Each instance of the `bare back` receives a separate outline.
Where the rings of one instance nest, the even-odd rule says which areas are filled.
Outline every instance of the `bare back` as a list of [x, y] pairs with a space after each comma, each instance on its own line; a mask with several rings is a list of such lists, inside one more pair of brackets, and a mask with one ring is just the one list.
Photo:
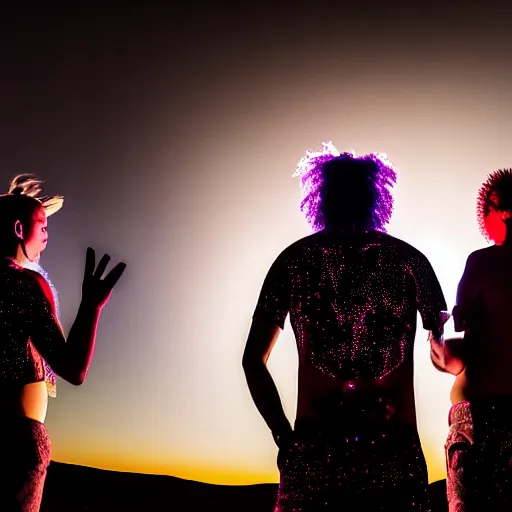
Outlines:
[[458, 289], [457, 304], [454, 314], [457, 330], [466, 331], [467, 369], [457, 378], [452, 394], [452, 401], [470, 400], [477, 397], [488, 397], [503, 394], [512, 394], [512, 247], [508, 245], [490, 247], [471, 253]]

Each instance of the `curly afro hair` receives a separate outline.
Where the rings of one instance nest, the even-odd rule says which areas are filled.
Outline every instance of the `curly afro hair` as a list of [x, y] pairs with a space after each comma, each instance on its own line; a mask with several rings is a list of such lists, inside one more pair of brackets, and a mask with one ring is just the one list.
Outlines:
[[372, 230], [385, 231], [385, 226], [390, 220], [393, 209], [393, 199], [391, 190], [396, 180], [396, 171], [385, 154], [369, 154], [357, 157], [354, 153], [339, 153], [332, 143], [323, 143], [322, 152], [309, 152], [301, 159], [293, 176], [300, 177], [303, 194], [301, 209], [314, 232], [324, 230]]

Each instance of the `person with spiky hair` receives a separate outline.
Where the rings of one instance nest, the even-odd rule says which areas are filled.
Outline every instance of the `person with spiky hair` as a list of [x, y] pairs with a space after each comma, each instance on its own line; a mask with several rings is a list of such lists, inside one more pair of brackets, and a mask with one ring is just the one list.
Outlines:
[[512, 327], [512, 169], [502, 169], [490, 174], [480, 188], [477, 198], [477, 219], [482, 234], [493, 245], [470, 253], [457, 292], [457, 298], [453, 313], [455, 331], [464, 333], [462, 338], [450, 340], [454, 346], [445, 345], [445, 354], [458, 361], [459, 372], [447, 370], [457, 375], [451, 394], [452, 405], [449, 415], [449, 432], [446, 444], [447, 474], [447, 493], [450, 512], [466, 512], [488, 510], [495, 512], [512, 510], [512, 344], [510, 338]]
[[[278, 447], [277, 466], [281, 474], [275, 512], [317, 512], [327, 510], [358, 511], [362, 510], [415, 512], [427, 510], [427, 469], [417, 430], [413, 380], [413, 350], [418, 310], [425, 328], [436, 343], [441, 339], [443, 314], [446, 304], [439, 282], [427, 258], [411, 245], [387, 234], [385, 228], [391, 217], [393, 205], [391, 190], [396, 180], [396, 171], [384, 154], [339, 153], [331, 143], [324, 143], [321, 152], [308, 152], [299, 164], [294, 176], [300, 177], [303, 194], [301, 208], [313, 232], [283, 250], [266, 275], [256, 306], [243, 357], [243, 366], [250, 392]], [[267, 361], [288, 316], [295, 335], [299, 357], [297, 411], [293, 429], [284, 412], [278, 391], [267, 367]]]
[[87, 249], [81, 301], [75, 321], [66, 339], [58, 318], [57, 296], [45, 272], [39, 264], [40, 256], [48, 243], [47, 218], [62, 208], [63, 196], [40, 196], [43, 182], [34, 175], [25, 174], [14, 177], [8, 193], [0, 195], [0, 389], [0, 432], [3, 443], [1, 451], [4, 472], [0, 481], [0, 510], [7, 512], [39, 512], [45, 478], [51, 455], [51, 442], [44, 424], [48, 405], [48, 397], [56, 397], [55, 373], [73, 385], [81, 385], [84, 381], [93, 356], [97, 327], [101, 313], [126, 265], [120, 262], [102, 279], [110, 258], [105, 254], [96, 267], [94, 249]]

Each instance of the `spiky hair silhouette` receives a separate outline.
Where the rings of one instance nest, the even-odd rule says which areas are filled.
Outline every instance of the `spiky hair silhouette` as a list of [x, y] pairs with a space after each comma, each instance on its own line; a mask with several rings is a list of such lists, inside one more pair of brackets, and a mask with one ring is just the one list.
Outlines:
[[502, 214], [504, 218], [512, 217], [512, 169], [498, 169], [488, 175], [486, 180], [480, 187], [477, 198], [477, 218], [480, 230], [486, 239], [490, 241], [490, 237], [485, 227], [485, 219], [492, 210]]

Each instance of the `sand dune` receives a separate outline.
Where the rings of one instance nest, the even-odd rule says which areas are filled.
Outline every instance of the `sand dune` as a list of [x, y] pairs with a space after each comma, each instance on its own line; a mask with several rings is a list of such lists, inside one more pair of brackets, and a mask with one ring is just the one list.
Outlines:
[[271, 511], [277, 488], [276, 484], [267, 484], [248, 486], [227, 486], [207, 484], [173, 477], [109, 471], [67, 464], [52, 462], [49, 467], [41, 512], [139, 512], [155, 510], [162, 511], [184, 510], [191, 511], [221, 510], [225, 512], [239, 511], [256, 512]]
[[[173, 511], [204, 512], [210, 510], [221, 510], [225, 512], [272, 512], [277, 487], [274, 483], [248, 486], [233, 486], [213, 485], [166, 476], [116, 472], [60, 463], [52, 462], [49, 468], [41, 512], [116, 512]], [[430, 485], [435, 512], [443, 512], [447, 510], [444, 497], [445, 488], [443, 480]]]

